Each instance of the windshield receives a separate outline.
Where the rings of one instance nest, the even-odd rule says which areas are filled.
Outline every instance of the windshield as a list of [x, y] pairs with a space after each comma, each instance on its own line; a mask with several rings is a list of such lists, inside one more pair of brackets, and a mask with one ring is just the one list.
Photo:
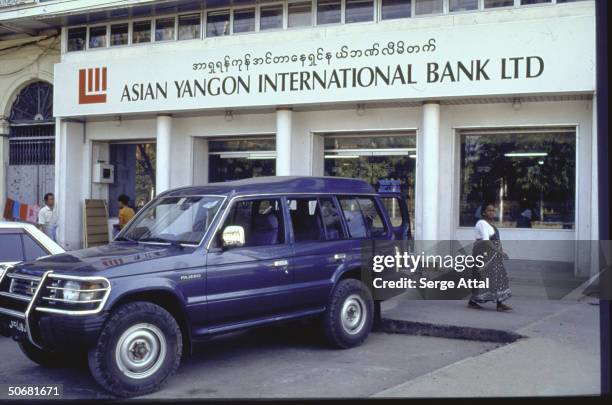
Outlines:
[[140, 213], [130, 223], [114, 240], [122, 240], [144, 242], [179, 243], [190, 244], [199, 244], [206, 233], [222, 203], [224, 197], [212, 196], [191, 196], [187, 197], [166, 197], [155, 200]]

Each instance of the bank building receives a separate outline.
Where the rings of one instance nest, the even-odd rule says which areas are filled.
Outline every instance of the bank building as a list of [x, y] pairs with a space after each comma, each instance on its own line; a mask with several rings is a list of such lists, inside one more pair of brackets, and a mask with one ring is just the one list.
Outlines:
[[[0, 4], [0, 126], [2, 167], [0, 205], [8, 199], [40, 205], [45, 192], [55, 192], [60, 220], [59, 241], [67, 250], [83, 247], [83, 200], [107, 199], [110, 218], [117, 216], [117, 196], [127, 193], [138, 209], [164, 190], [188, 185], [270, 175], [340, 176], [362, 178], [378, 188], [382, 180], [399, 186], [410, 207], [412, 234], [422, 240], [473, 240], [473, 225], [483, 200], [495, 203], [503, 240], [598, 240], [597, 182], [595, 1], [587, 0], [248, 0], [124, 1], [2, 0]], [[575, 260], [577, 272], [588, 272], [589, 253], [560, 248], [545, 252], [520, 252], [526, 258], [541, 254], [552, 260]]]

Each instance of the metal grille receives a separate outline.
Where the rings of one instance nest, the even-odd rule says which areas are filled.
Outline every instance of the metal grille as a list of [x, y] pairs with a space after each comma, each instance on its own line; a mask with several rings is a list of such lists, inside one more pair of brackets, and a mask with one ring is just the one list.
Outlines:
[[54, 124], [40, 124], [42, 125], [11, 126], [9, 138], [9, 165], [53, 165], [55, 156], [55, 128]]

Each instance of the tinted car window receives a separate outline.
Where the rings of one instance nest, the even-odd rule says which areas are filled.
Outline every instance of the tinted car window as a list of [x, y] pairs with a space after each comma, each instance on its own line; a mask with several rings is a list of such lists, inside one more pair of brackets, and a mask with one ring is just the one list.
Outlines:
[[44, 250], [41, 246], [28, 235], [22, 235], [23, 241], [24, 252], [25, 260], [33, 260], [39, 258], [39, 257], [48, 255], [49, 253]]
[[23, 253], [23, 249], [20, 234], [8, 234], [0, 234], [0, 262], [16, 262], [24, 260]]
[[385, 236], [387, 233], [382, 217], [376, 204], [374, 198], [364, 198], [362, 197], [357, 199], [362, 212], [366, 221], [366, 224], [370, 232], [370, 236], [373, 237]]
[[221, 237], [223, 230], [228, 226], [232, 225], [243, 226], [245, 233], [245, 247], [260, 246], [281, 244], [285, 241], [281, 199], [257, 199], [255, 200], [241, 200], [234, 203], [226, 219], [217, 236], [216, 241], [217, 246], [221, 246]]
[[376, 237], [385, 236], [387, 233], [382, 217], [373, 198], [367, 197], [339, 197], [343, 213], [349, 229], [350, 237], [355, 238]]
[[316, 241], [325, 240], [325, 232], [319, 203], [316, 198], [299, 198], [288, 200], [290, 216], [293, 228], [295, 242]]
[[344, 217], [346, 221], [350, 236], [353, 238], [363, 238], [367, 237], [367, 230], [365, 221], [358, 202], [356, 198], [339, 198]]
[[405, 219], [402, 212], [400, 203], [398, 197], [381, 197], [381, 200], [386, 209], [392, 226], [397, 227], [404, 225]]
[[323, 222], [325, 229], [327, 240], [332, 240], [345, 239], [346, 235], [342, 226], [341, 215], [333, 199], [325, 197], [319, 199], [321, 206], [321, 210]]

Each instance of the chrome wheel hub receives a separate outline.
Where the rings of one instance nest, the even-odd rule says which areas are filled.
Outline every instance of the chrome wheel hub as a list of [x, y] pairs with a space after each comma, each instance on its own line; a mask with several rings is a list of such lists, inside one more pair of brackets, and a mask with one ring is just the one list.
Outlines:
[[136, 379], [141, 379], [149, 377], [159, 370], [166, 356], [167, 344], [165, 337], [162, 331], [154, 325], [141, 323], [133, 326], [126, 330], [120, 337], [117, 343], [115, 351], [115, 357], [117, 365], [121, 372], [128, 377]]
[[352, 335], [358, 334], [363, 328], [366, 322], [367, 316], [367, 308], [364, 300], [358, 294], [353, 294], [347, 297], [342, 306], [341, 313], [341, 320], [342, 326], [345, 332]]

